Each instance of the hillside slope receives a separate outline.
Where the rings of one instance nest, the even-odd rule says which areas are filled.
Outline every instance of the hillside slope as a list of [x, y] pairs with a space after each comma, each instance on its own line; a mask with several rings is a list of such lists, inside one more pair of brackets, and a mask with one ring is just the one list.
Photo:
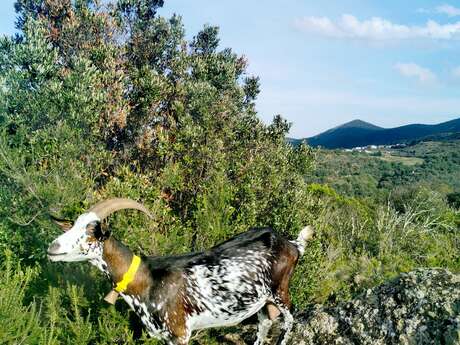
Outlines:
[[343, 195], [362, 197], [375, 197], [379, 195], [386, 199], [388, 192], [395, 190], [421, 184], [427, 186], [434, 190], [442, 190], [446, 192], [460, 191], [460, 140], [453, 140], [449, 141], [425, 141], [399, 149], [372, 150], [372, 153], [360, 152], [345, 152], [341, 150], [334, 150], [322, 149], [317, 151], [315, 170], [307, 182], [327, 184]]

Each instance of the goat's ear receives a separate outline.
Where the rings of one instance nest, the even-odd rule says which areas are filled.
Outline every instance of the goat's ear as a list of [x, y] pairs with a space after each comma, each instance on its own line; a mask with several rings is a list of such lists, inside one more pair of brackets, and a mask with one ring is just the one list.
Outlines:
[[52, 216], [50, 216], [54, 223], [56, 224], [65, 232], [71, 229], [73, 225], [73, 223], [72, 222], [68, 220], [62, 219], [57, 218], [51, 215]]
[[102, 223], [98, 221], [98, 222], [95, 223], [93, 233], [95, 238], [100, 241], [103, 241], [109, 238], [111, 234], [111, 233], [107, 224], [106, 223]]

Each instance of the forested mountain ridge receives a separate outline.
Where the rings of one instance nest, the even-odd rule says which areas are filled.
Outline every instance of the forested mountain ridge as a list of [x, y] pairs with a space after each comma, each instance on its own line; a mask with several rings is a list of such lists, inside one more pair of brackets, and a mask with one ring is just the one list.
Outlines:
[[371, 145], [387, 145], [408, 142], [415, 140], [420, 140], [429, 136], [443, 136], [455, 134], [460, 132], [460, 118], [434, 125], [418, 124], [413, 124], [392, 128], [382, 128], [360, 120], [355, 120], [329, 130], [315, 136], [303, 139], [289, 139], [290, 143], [297, 144], [304, 140], [311, 146], [319, 146], [330, 149], [337, 148], [349, 148], [366, 146]]

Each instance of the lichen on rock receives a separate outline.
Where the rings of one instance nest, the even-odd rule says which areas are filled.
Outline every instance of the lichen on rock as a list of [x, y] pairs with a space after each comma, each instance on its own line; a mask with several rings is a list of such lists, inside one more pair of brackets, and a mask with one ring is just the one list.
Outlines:
[[291, 342], [299, 345], [322, 344], [408, 344], [444, 344], [449, 345], [460, 344], [460, 275], [455, 275], [444, 269], [420, 269], [407, 273], [401, 274], [398, 278], [369, 290], [352, 300], [334, 307], [327, 307], [320, 305], [313, 306], [311, 310], [298, 313], [296, 317], [296, 324]]

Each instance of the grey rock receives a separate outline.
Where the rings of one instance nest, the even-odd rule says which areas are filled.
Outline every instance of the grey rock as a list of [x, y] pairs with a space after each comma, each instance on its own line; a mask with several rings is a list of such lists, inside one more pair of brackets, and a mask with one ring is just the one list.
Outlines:
[[453, 274], [443, 269], [419, 269], [402, 275], [397, 278], [382, 285], [369, 290], [351, 301], [332, 307], [327, 307], [320, 305], [312, 306], [311, 310], [299, 313], [295, 316], [296, 322], [291, 340], [292, 344], [300, 345], [325, 344], [370, 344], [374, 345], [383, 344], [443, 344], [447, 345], [460, 344], [460, 275]]

